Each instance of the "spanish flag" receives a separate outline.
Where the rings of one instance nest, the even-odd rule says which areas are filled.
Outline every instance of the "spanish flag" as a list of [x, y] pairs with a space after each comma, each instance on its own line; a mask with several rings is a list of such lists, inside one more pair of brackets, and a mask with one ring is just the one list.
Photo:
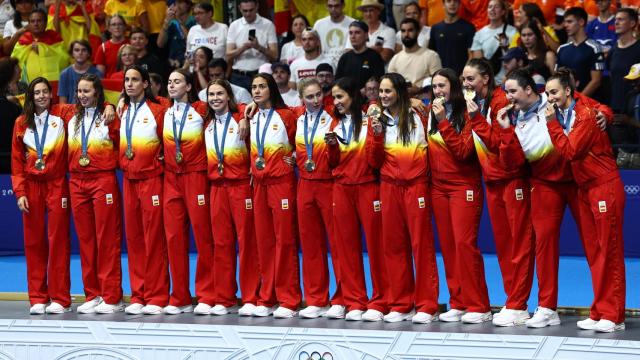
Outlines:
[[103, 79], [102, 82], [104, 90], [105, 100], [110, 103], [115, 105], [117, 104], [123, 89], [123, 80], [119, 79]]
[[[322, 0], [269, 0], [269, 6], [274, 7], [274, 22], [277, 34], [282, 34], [287, 32], [293, 15], [304, 14], [312, 25], [319, 19], [328, 16], [328, 12], [326, 6], [326, 1]], [[356, 8], [361, 4], [362, 0], [344, 0], [345, 5], [344, 12], [347, 15], [356, 18], [360, 18], [361, 14]]]
[[[90, 2], [86, 2], [85, 7], [91, 23], [90, 27], [90, 31], [87, 31], [86, 20], [83, 14], [82, 9], [79, 4], [68, 6], [62, 3], [60, 5], [59, 15], [60, 23], [60, 34], [64, 42], [65, 49], [67, 49], [72, 41], [81, 39], [88, 40], [91, 45], [94, 55], [102, 41], [99, 27], [92, 14], [93, 12]], [[47, 29], [55, 30], [54, 23], [55, 5], [50, 5], [49, 10]]]
[[[20, 37], [11, 55], [19, 61], [22, 72], [22, 80], [29, 84], [35, 78], [39, 76], [45, 77], [50, 81], [57, 81], [62, 70], [69, 65], [69, 58], [62, 39], [57, 32], [50, 30], [46, 30], [40, 37], [36, 38], [31, 32], [27, 32]], [[37, 46], [37, 54], [32, 47]]]

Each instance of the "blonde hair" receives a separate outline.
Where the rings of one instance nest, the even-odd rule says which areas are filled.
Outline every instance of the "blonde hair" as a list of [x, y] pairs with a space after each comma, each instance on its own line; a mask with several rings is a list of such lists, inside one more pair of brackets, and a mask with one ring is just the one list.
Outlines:
[[121, 60], [122, 54], [125, 50], [129, 50], [133, 52], [137, 55], [137, 49], [130, 44], [126, 44], [122, 46], [121, 46], [117, 54], [117, 69], [120, 70], [124, 70], [122, 67], [123, 65]]

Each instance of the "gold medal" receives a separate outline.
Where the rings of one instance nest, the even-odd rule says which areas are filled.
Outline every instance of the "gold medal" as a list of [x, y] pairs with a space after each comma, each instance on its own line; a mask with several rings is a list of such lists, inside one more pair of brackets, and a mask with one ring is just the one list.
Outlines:
[[132, 160], [134, 156], [134, 153], [132, 149], [131, 148], [127, 148], [127, 150], [125, 152], [125, 156], [130, 160]]
[[180, 162], [181, 164], [183, 160], [183, 156], [182, 152], [177, 152], [175, 156], [176, 161], [179, 165]]
[[314, 161], [312, 159], [308, 159], [304, 164], [304, 167], [307, 172], [312, 172], [316, 169], [316, 165]]
[[38, 170], [41, 171], [45, 169], [45, 163], [43, 159], [40, 158], [36, 160], [35, 163], [34, 167]]
[[258, 170], [264, 170], [266, 166], [266, 160], [262, 157], [260, 156], [256, 158], [255, 165]]
[[83, 167], [85, 167], [89, 165], [90, 164], [90, 160], [88, 156], [83, 154], [83, 155], [80, 156], [79, 161], [79, 165]]
[[224, 169], [224, 165], [221, 163], [219, 163], [217, 167], [218, 174], [221, 176], [223, 175]]

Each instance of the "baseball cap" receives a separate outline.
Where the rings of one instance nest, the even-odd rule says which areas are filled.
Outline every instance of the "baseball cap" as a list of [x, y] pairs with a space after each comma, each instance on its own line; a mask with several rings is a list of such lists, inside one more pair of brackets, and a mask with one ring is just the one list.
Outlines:
[[640, 78], [640, 63], [636, 63], [638, 64], [635, 64], [631, 67], [629, 72], [624, 78], [628, 80], [635, 80], [639, 78]]
[[279, 68], [284, 70], [289, 74], [291, 74], [290, 68], [288, 64], [280, 62], [276, 62], [271, 65], [271, 70], [274, 71]]
[[423, 80], [422, 86], [423, 90], [425, 88], [432, 87], [432, 77], [430, 76]]
[[510, 49], [509, 49], [506, 54], [502, 57], [502, 60], [506, 62], [512, 60], [512, 59], [525, 60], [527, 59], [527, 56], [525, 52], [519, 47], [515, 47]]
[[357, 27], [364, 31], [364, 32], [368, 34], [369, 30], [369, 29], [368, 25], [364, 22], [359, 20], [355, 20], [350, 23], [349, 27]]

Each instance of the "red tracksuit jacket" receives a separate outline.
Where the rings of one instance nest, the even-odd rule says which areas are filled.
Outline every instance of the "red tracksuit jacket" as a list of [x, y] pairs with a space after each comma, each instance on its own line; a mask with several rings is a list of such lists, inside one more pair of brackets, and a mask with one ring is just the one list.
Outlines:
[[[283, 160], [283, 156], [291, 156], [294, 150], [296, 127], [296, 116], [287, 108], [282, 108], [274, 111], [266, 133], [264, 147], [265, 168], [259, 171], [255, 166], [255, 160], [258, 155], [257, 139], [256, 137], [259, 130], [261, 139], [269, 110], [261, 110], [250, 120], [251, 146], [251, 156], [252, 160], [251, 171], [256, 180], [279, 178], [293, 174], [293, 168], [286, 164]], [[259, 116], [260, 118], [260, 129], [257, 129], [257, 122]]]
[[100, 119], [99, 113], [89, 134], [87, 150], [90, 161], [88, 166], [82, 166], [78, 163], [82, 153], [81, 140], [81, 126], [77, 125], [77, 121], [84, 121], [85, 131], [89, 131], [89, 126], [94, 113], [97, 108], [85, 109], [85, 114], [83, 119], [79, 119], [77, 114], [73, 113], [73, 117], [69, 120], [68, 127], [68, 148], [69, 172], [79, 174], [84, 174], [99, 171], [104, 171], [113, 170], [117, 167], [118, 159], [118, 153], [117, 146], [120, 135], [118, 130], [120, 126], [120, 121], [117, 117], [109, 125], [105, 125]]
[[226, 179], [231, 180], [241, 180], [250, 178], [250, 150], [249, 139], [243, 140], [239, 137], [239, 127], [238, 123], [243, 117], [244, 110], [242, 107], [238, 112], [233, 113], [227, 130], [224, 151], [224, 163], [223, 176], [219, 176], [218, 169], [219, 162], [214, 143], [214, 121], [218, 122], [215, 124], [218, 141], [218, 145], [221, 150], [223, 133], [227, 114], [225, 114], [209, 121], [204, 132], [208, 163], [208, 178], [213, 181]]
[[[362, 118], [362, 125], [358, 139], [353, 131], [351, 142], [347, 145], [339, 143], [333, 146], [327, 146], [327, 156], [329, 165], [332, 169], [332, 173], [337, 183], [346, 184], [360, 184], [375, 181], [377, 177], [367, 160], [366, 146], [369, 120], [363, 113]], [[343, 139], [347, 139], [349, 128], [352, 123], [352, 117], [349, 115], [332, 124], [331, 130]]]
[[[317, 179], [327, 180], [332, 179], [332, 172], [327, 158], [325, 154], [327, 146], [324, 141], [324, 137], [326, 133], [330, 132], [337, 122], [331, 114], [332, 107], [324, 108], [318, 118], [317, 114], [307, 113], [306, 108], [303, 106], [294, 109], [294, 113], [297, 117], [295, 142], [296, 152], [296, 160], [300, 177], [309, 180], [319, 180]], [[308, 124], [307, 137], [310, 138], [312, 134], [314, 122], [319, 121], [314, 137], [309, 140], [313, 143], [312, 152], [312, 158], [316, 165], [316, 169], [311, 172], [305, 170], [304, 165], [308, 158], [305, 143], [305, 129], [304, 124], [306, 115]]]
[[164, 113], [163, 138], [165, 166], [166, 170], [176, 173], [181, 173], [197, 171], [205, 171], [207, 168], [207, 162], [204, 135], [204, 121], [207, 111], [207, 104], [200, 101], [190, 104], [186, 117], [180, 143], [183, 159], [181, 163], [177, 163], [176, 158], [176, 144], [173, 129], [173, 123], [176, 122], [176, 133], [180, 132], [179, 125], [185, 110], [186, 103], [180, 103], [176, 102]]

